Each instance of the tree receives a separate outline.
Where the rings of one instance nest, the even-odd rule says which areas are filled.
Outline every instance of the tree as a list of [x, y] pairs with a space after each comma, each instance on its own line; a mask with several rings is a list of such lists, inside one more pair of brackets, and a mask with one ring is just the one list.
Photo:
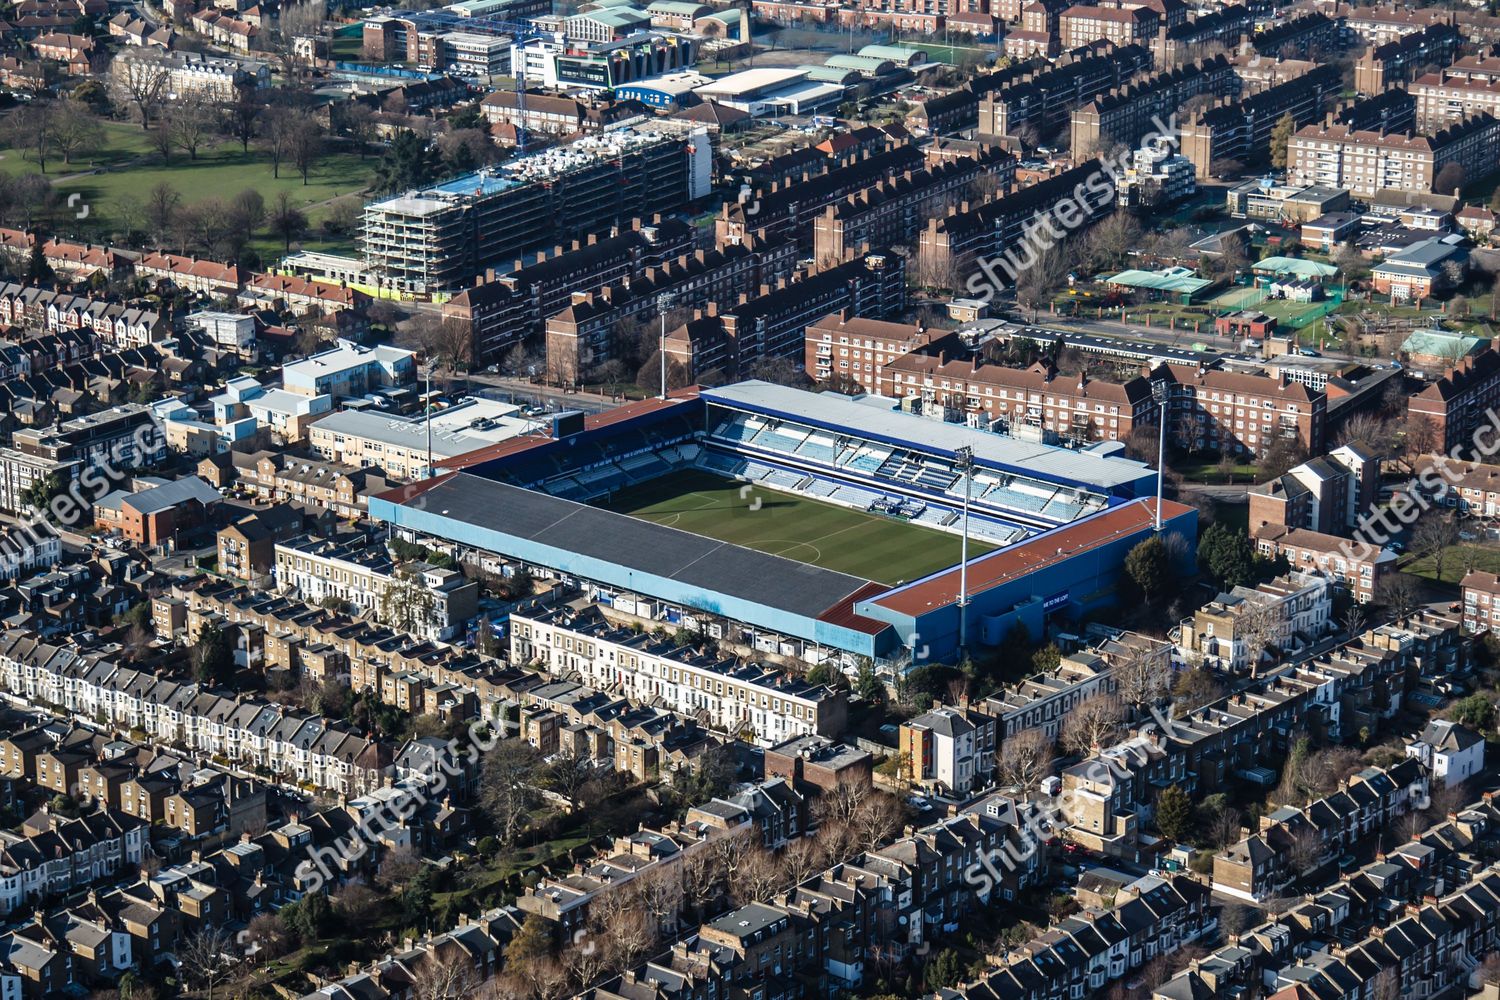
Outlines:
[[210, 924], [206, 924], [190, 935], [174, 950], [186, 979], [206, 987], [208, 998], [212, 1000], [214, 987], [230, 974], [236, 963], [234, 952], [234, 942], [227, 932]]
[[541, 778], [544, 787], [566, 798], [575, 809], [587, 808], [589, 801], [597, 797], [599, 786], [597, 769], [589, 758], [574, 751], [572, 747], [567, 747], [548, 762]]
[[1164, 594], [1172, 577], [1172, 570], [1166, 546], [1159, 535], [1154, 535], [1132, 547], [1126, 557], [1124, 567], [1126, 575], [1137, 586], [1148, 601], [1154, 601]]
[[246, 943], [253, 951], [254, 958], [258, 961], [265, 961], [277, 958], [287, 953], [293, 945], [292, 934], [279, 917], [271, 913], [262, 913], [252, 918], [246, 930]]
[[1053, 745], [1041, 729], [1028, 729], [1004, 739], [997, 755], [997, 768], [1001, 783], [1008, 786], [1017, 786], [1024, 791], [1034, 790], [1043, 780], [1051, 775], [1054, 761]]
[[1376, 588], [1375, 597], [1381, 604], [1385, 605], [1398, 620], [1406, 618], [1420, 603], [1421, 586], [1415, 578], [1403, 572], [1391, 570]]
[[241, 143], [243, 153], [248, 153], [250, 143], [258, 134], [265, 108], [256, 98], [253, 91], [243, 89], [238, 92], [236, 100], [223, 106], [221, 110], [221, 127], [224, 135]]
[[409, 130], [402, 130], [390, 143], [376, 168], [376, 187], [382, 194], [420, 188], [429, 184], [442, 173], [442, 156], [426, 139]]
[[301, 177], [305, 187], [309, 182], [310, 171], [320, 155], [323, 147], [322, 130], [313, 118], [301, 118], [290, 133], [288, 151], [291, 160]]
[[540, 768], [541, 754], [523, 739], [504, 739], [485, 756], [481, 769], [480, 804], [493, 823], [492, 832], [507, 851], [529, 823], [537, 797], [530, 783], [533, 773]]
[[207, 103], [197, 99], [189, 99], [175, 103], [167, 119], [168, 131], [173, 144], [189, 154], [190, 160], [195, 161], [199, 150], [213, 136], [216, 123], [213, 110]]
[[1287, 870], [1300, 880], [1306, 878], [1321, 865], [1323, 851], [1316, 832], [1310, 828], [1304, 827], [1293, 833], [1291, 840], [1286, 850]]
[[1257, 459], [1257, 470], [1262, 482], [1278, 478], [1284, 475], [1293, 467], [1305, 460], [1305, 452], [1299, 442], [1294, 438], [1278, 437], [1261, 449]]
[[1296, 121], [1292, 114], [1286, 112], [1276, 123], [1273, 127], [1270, 138], [1270, 161], [1273, 168], [1279, 171], [1286, 169], [1288, 160], [1288, 149], [1290, 140], [1297, 128]]
[[144, 130], [151, 128], [156, 110], [166, 98], [170, 83], [170, 68], [165, 62], [132, 54], [128, 57], [116, 57], [111, 66], [110, 77], [115, 99], [133, 106]]
[[281, 237], [284, 242], [284, 248], [289, 251], [291, 241], [299, 238], [306, 232], [308, 224], [305, 214], [296, 206], [288, 192], [280, 191], [273, 202], [268, 216], [269, 228], [273, 234]]
[[3, 123], [3, 133], [8, 145], [35, 159], [41, 172], [45, 174], [47, 161], [56, 146], [59, 115], [54, 101], [39, 98], [12, 110]]
[[353, 102], [346, 109], [342, 118], [343, 131], [355, 144], [362, 160], [367, 155], [369, 145], [377, 136], [377, 123], [374, 111], [365, 104]]
[[1448, 713], [1454, 721], [1470, 728], [1483, 735], [1488, 735], [1490, 730], [1494, 728], [1496, 715], [1494, 703], [1483, 694], [1473, 694], [1455, 703], [1450, 709]]
[[[1017, 303], [1023, 307], [1031, 310], [1033, 320], [1038, 310], [1049, 301], [1051, 296], [1061, 285], [1067, 276], [1068, 270], [1067, 260], [1061, 248], [1054, 244], [1049, 244], [1037, 252], [1032, 264], [1015, 277], [1015, 294]], [[1046, 238], [1040, 231], [1035, 238]]]
[[1166, 836], [1174, 841], [1183, 842], [1190, 836], [1193, 827], [1194, 809], [1191, 797], [1176, 784], [1172, 784], [1163, 789], [1158, 795], [1156, 803], [1156, 826]]
[[1137, 708], [1153, 704], [1166, 694], [1170, 683], [1172, 670], [1169, 656], [1152, 646], [1143, 644], [1131, 646], [1112, 663], [1111, 673], [1116, 685], [1116, 693], [1125, 704]]
[[441, 953], [429, 951], [416, 966], [409, 995], [414, 1000], [467, 1000], [481, 984], [474, 962], [463, 949], [450, 949]]
[[1198, 552], [1200, 565], [1204, 567], [1212, 578], [1222, 586], [1231, 587], [1250, 584], [1254, 579], [1254, 551], [1248, 535], [1242, 531], [1235, 531], [1217, 522], [1208, 527], [1200, 540]]
[[201, 685], [212, 686], [227, 684], [233, 679], [235, 668], [233, 644], [227, 633], [215, 621], [204, 624], [195, 643], [191, 648], [189, 657], [194, 677]]
[[66, 165], [71, 164], [75, 157], [97, 150], [103, 141], [103, 129], [95, 115], [77, 101], [70, 100], [61, 103], [53, 122], [52, 142]]
[[416, 576], [404, 571], [398, 571], [385, 586], [379, 595], [377, 608], [378, 620], [396, 630], [411, 633], [420, 633], [429, 624], [435, 605], [434, 594]]
[[1113, 695], [1101, 695], [1089, 699], [1076, 706], [1065, 716], [1061, 731], [1061, 744], [1064, 750], [1081, 757], [1087, 757], [1098, 750], [1112, 745], [1124, 719], [1124, 706], [1120, 699]]
[[1198, 668], [1191, 668], [1178, 673], [1172, 687], [1174, 710], [1183, 714], [1194, 711], [1223, 697], [1224, 687], [1210, 670]]
[[148, 195], [144, 210], [147, 224], [155, 238], [160, 242], [172, 228], [182, 200], [180, 194], [169, 183], [161, 182], [152, 188]]
[[1423, 514], [1412, 531], [1412, 545], [1416, 553], [1432, 558], [1436, 579], [1443, 583], [1445, 562], [1449, 549], [1460, 541], [1457, 518], [1449, 511], [1433, 509]]
[[1082, 242], [1084, 253], [1090, 273], [1108, 270], [1117, 270], [1124, 266], [1130, 255], [1141, 247], [1143, 233], [1139, 222], [1127, 212], [1116, 211], [1096, 225]]
[[266, 114], [261, 131], [262, 145], [273, 165], [273, 177], [278, 178], [281, 164], [290, 156], [295, 133], [301, 126], [300, 118], [287, 109], [274, 107]]
[[1438, 194], [1459, 195], [1466, 178], [1464, 168], [1457, 162], [1448, 162], [1439, 172], [1433, 184], [1433, 190]]

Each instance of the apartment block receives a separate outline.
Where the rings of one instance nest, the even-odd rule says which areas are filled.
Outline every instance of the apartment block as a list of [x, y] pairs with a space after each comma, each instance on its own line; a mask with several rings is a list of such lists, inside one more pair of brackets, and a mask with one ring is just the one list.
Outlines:
[[589, 232], [604, 230], [621, 218], [650, 218], [653, 214], [671, 211], [709, 194], [713, 152], [707, 130], [656, 126], [597, 134], [419, 191], [374, 202], [365, 207], [360, 242], [363, 258], [392, 285], [419, 293], [466, 287], [488, 263]]
[[91, 470], [96, 478], [79, 484], [79, 497], [87, 507], [117, 485], [132, 471], [165, 459], [166, 441], [153, 421], [149, 409], [134, 403], [123, 405], [73, 418], [47, 427], [24, 427], [13, 432], [10, 448], [0, 448], [0, 509], [17, 514], [25, 505], [21, 495], [36, 481], [55, 474], [65, 489]]
[[1013, 184], [1016, 159], [997, 147], [981, 147], [971, 156], [956, 157], [933, 166], [910, 170], [878, 182], [829, 206], [813, 220], [813, 259], [820, 262], [841, 262], [864, 247], [905, 244], [913, 240], [928, 218], [941, 213], [950, 205], [966, 203], [967, 195], [983, 179], [993, 184], [993, 190], [1006, 190]]
[[413, 385], [416, 378], [416, 356], [414, 352], [390, 346], [365, 347], [352, 341], [340, 340], [336, 346], [283, 366], [282, 379], [284, 390], [307, 398], [327, 395], [339, 399], [362, 396], [380, 389], [387, 389]]
[[233, 103], [246, 93], [251, 93], [270, 86], [272, 73], [266, 63], [256, 60], [212, 56], [191, 52], [169, 52], [153, 48], [136, 47], [123, 49], [115, 58], [114, 74], [124, 73], [133, 81], [138, 81], [144, 90], [149, 90], [149, 83], [165, 73], [166, 83], [164, 95], [169, 100], [186, 100], [194, 98], [221, 103]]
[[1446, 23], [1439, 23], [1385, 42], [1375, 44], [1355, 61], [1355, 90], [1362, 95], [1377, 95], [1411, 82], [1425, 66], [1450, 64], [1457, 55], [1462, 39], [1456, 28]]
[[1218, 163], [1228, 159], [1248, 163], [1260, 159], [1263, 151], [1269, 149], [1270, 136], [1277, 122], [1288, 113], [1299, 126], [1320, 120], [1326, 100], [1340, 93], [1342, 86], [1337, 70], [1330, 66], [1317, 66], [1297, 79], [1264, 89], [1240, 99], [1222, 99], [1212, 107], [1195, 113], [1180, 130], [1179, 147], [1183, 155], [1191, 160], [1200, 179], [1209, 177]]
[[1395, 554], [1340, 537], [1300, 528], [1269, 525], [1252, 531], [1258, 552], [1269, 558], [1284, 557], [1294, 571], [1321, 574], [1345, 586], [1358, 602], [1365, 603], [1375, 599], [1387, 575], [1396, 570]]
[[1219, 98], [1231, 93], [1237, 83], [1226, 56], [1220, 55], [1150, 76], [1099, 96], [1072, 112], [1071, 120], [1071, 148], [1081, 155], [1098, 152], [1115, 143], [1134, 145], [1147, 133], [1159, 130], [1158, 121], [1163, 123], [1185, 103], [1199, 96]]
[[1113, 441], [1124, 440], [1138, 422], [1152, 421], [1155, 411], [1149, 383], [1141, 377], [1122, 383], [1063, 374], [1041, 362], [1027, 369], [1017, 369], [958, 354], [952, 341], [940, 342], [886, 364], [880, 394], [899, 401], [903, 410], [950, 422], [960, 422], [1005, 433], [1013, 437], [1050, 443]]
[[703, 309], [711, 303], [740, 302], [764, 289], [780, 287], [796, 272], [798, 253], [796, 242], [763, 243], [752, 236], [744, 241], [709, 250], [698, 250], [647, 268], [640, 276], [590, 292], [576, 291], [569, 302], [544, 320], [548, 376], [566, 382], [589, 376], [600, 365], [621, 355], [621, 330], [658, 322], [664, 301], [674, 313]]
[[899, 734], [899, 760], [903, 778], [924, 789], [962, 801], [992, 781], [997, 747], [997, 725], [994, 717], [970, 709], [965, 705], [949, 707], [940, 704], [919, 716], [901, 724]]
[[[922, 275], [942, 275], [944, 284], [976, 294], [996, 280], [974, 268], [978, 260], [1006, 261], [1018, 270], [1030, 264], [1032, 251], [1022, 246], [1025, 234], [1034, 226], [1041, 225], [1039, 216], [1057, 217], [1059, 205], [1068, 205], [1072, 230], [1081, 232], [1113, 208], [1115, 195], [1112, 184], [1100, 183], [1100, 161], [1092, 159], [1057, 175], [997, 197], [964, 213], [952, 208], [945, 217], [929, 220], [918, 241], [917, 267]], [[1002, 272], [998, 280], [1011, 280]], [[1081, 189], [1082, 201], [1076, 200]]]
[[1345, 188], [1356, 196], [1370, 197], [1380, 191], [1404, 191], [1422, 193], [1438, 191], [1438, 180], [1464, 185], [1480, 182], [1500, 167], [1500, 120], [1483, 112], [1428, 136], [1411, 133], [1385, 133], [1327, 124], [1306, 126], [1293, 136], [1288, 146], [1288, 172], [1291, 182]]
[[1340, 23], [1320, 13], [1310, 12], [1292, 16], [1254, 34], [1250, 44], [1260, 55], [1277, 56], [1290, 55], [1297, 58], [1307, 57], [1311, 54], [1337, 51], [1340, 43]]
[[882, 250], [863, 254], [843, 264], [794, 277], [774, 288], [763, 286], [758, 297], [743, 296], [737, 305], [712, 302], [692, 319], [667, 333], [666, 352], [668, 359], [695, 377], [708, 371], [737, 372], [760, 358], [800, 359], [805, 352], [805, 331], [808, 324], [835, 311], [881, 319], [901, 313], [906, 301], [906, 269], [904, 256]]
[[1462, 358], [1452, 371], [1409, 398], [1407, 406], [1408, 425], [1422, 420], [1433, 433], [1434, 450], [1446, 454], [1469, 454], [1475, 445], [1474, 433], [1489, 423], [1487, 411], [1500, 404], [1500, 353], [1490, 349], [1480, 354]]
[[978, 132], [988, 135], [1014, 135], [1022, 126], [1031, 125], [1043, 136], [1067, 123], [1072, 110], [1100, 95], [1122, 86], [1138, 74], [1152, 69], [1152, 54], [1146, 46], [1134, 44], [1116, 47], [1106, 44], [1087, 47], [1084, 55], [1066, 54], [1053, 66], [1046, 63], [1021, 65], [1002, 72], [1006, 76], [980, 95], [978, 111]]
[[1252, 487], [1249, 491], [1249, 525], [1253, 529], [1269, 525], [1297, 527], [1324, 533], [1341, 534], [1352, 532], [1365, 514], [1373, 508], [1379, 488], [1379, 456], [1370, 446], [1355, 442], [1332, 450], [1325, 456], [1317, 456], [1294, 467], [1281, 477]]
[[1061, 13], [1058, 19], [1058, 30], [1062, 48], [1070, 50], [1102, 40], [1121, 47], [1134, 44], [1150, 44], [1162, 26], [1160, 13], [1145, 5], [1132, 8], [1074, 5]]
[[878, 394], [883, 384], [885, 366], [929, 344], [945, 332], [928, 330], [920, 324], [913, 325], [865, 318], [844, 310], [808, 324], [805, 335], [804, 371], [821, 384], [836, 380], [846, 388]]
[[1168, 382], [1170, 422], [1168, 433], [1181, 445], [1194, 450], [1201, 448], [1235, 454], [1257, 455], [1277, 438], [1293, 442], [1308, 455], [1322, 452], [1326, 437], [1326, 393], [1286, 378], [1199, 368], [1169, 363], [1156, 369], [1150, 377]]
[[638, 279], [649, 269], [693, 251], [694, 231], [682, 221], [654, 218], [648, 223], [636, 218], [626, 231], [615, 227], [608, 236], [573, 240], [571, 248], [557, 247], [550, 253], [539, 252], [534, 260], [516, 259], [511, 271], [501, 274], [490, 269], [476, 278], [475, 285], [448, 299], [442, 306], [443, 320], [466, 324], [471, 333], [474, 362], [483, 365], [497, 359], [515, 345], [542, 334], [545, 320], [568, 306], [575, 296], [620, 282]]
[[1408, 89], [1417, 102], [1417, 126], [1425, 131], [1437, 131], [1481, 114], [1500, 117], [1500, 74], [1494, 77], [1456, 72], [1452, 68], [1424, 74], [1413, 81]]
[[512, 615], [511, 654], [515, 662], [538, 662], [549, 672], [559, 676], [579, 675], [586, 684], [644, 702], [655, 701], [689, 717], [701, 718], [719, 731], [749, 737], [766, 747], [805, 735], [835, 736], [842, 731], [846, 720], [845, 696], [841, 692], [800, 681], [771, 668], [754, 664], [740, 664], [613, 624], [594, 606], [578, 611], [565, 608]]

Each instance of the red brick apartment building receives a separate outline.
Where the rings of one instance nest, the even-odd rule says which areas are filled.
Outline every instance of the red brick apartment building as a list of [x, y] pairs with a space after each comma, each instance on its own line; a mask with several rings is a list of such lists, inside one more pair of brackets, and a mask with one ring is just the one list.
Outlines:
[[1161, 15], [1155, 10], [1143, 6], [1130, 9], [1096, 6], [1075, 5], [1062, 13], [1058, 23], [1061, 45], [1064, 50], [1070, 50], [1103, 39], [1120, 47], [1136, 43], [1147, 45], [1155, 38], [1161, 25]]
[[881, 391], [885, 365], [931, 343], [938, 336], [947, 336], [947, 331], [929, 331], [921, 326], [852, 316], [846, 311], [827, 315], [806, 328], [804, 371], [821, 384], [840, 375], [864, 392], [876, 393]]
[[1433, 431], [1432, 447], [1446, 454], [1452, 454], [1457, 447], [1466, 452], [1472, 443], [1473, 433], [1486, 422], [1488, 410], [1500, 403], [1500, 354], [1491, 349], [1479, 354], [1462, 359], [1451, 373], [1431, 384], [1408, 399], [1408, 434], [1416, 420], [1424, 420]]
[[1322, 453], [1326, 434], [1326, 393], [1287, 379], [1169, 364], [1160, 367], [1150, 376], [1154, 379], [1165, 378], [1171, 385], [1171, 423], [1168, 431], [1179, 446], [1191, 451], [1226, 451], [1232, 454], [1257, 455], [1276, 438], [1294, 439], [1307, 454]]
[[1345, 585], [1358, 602], [1372, 601], [1386, 575], [1395, 568], [1395, 557], [1374, 547], [1336, 536], [1299, 528], [1276, 525], [1268, 525], [1253, 531], [1258, 552], [1266, 557], [1285, 556], [1293, 571], [1320, 573]]
[[1139, 376], [1123, 384], [1073, 375], [1060, 375], [1055, 369], [1040, 363], [1023, 370], [985, 362], [968, 355], [957, 356], [938, 346], [935, 350], [914, 352], [886, 364], [880, 394], [900, 400], [910, 410], [956, 422], [990, 425], [997, 423], [1014, 436], [1039, 435], [1045, 440], [1101, 441], [1126, 439], [1137, 421], [1151, 421], [1154, 410], [1149, 382]]
[[1462, 581], [1463, 619], [1465, 627], [1472, 632], [1487, 631], [1500, 624], [1500, 576], [1490, 572], [1475, 570], [1465, 575]]

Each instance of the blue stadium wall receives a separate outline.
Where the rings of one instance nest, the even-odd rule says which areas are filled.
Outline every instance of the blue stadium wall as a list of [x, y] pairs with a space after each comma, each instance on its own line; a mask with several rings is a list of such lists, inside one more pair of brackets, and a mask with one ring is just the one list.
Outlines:
[[[865, 656], [884, 657], [893, 653], [897, 638], [888, 630], [878, 635], [871, 635], [714, 591], [687, 586], [678, 581], [459, 520], [432, 511], [403, 506], [373, 495], [369, 500], [369, 515], [375, 520], [539, 566], [548, 567], [588, 583], [661, 600], [716, 615], [757, 628]], [[829, 606], [849, 595], [829, 595]]]
[[[1150, 525], [1073, 556], [1068, 556], [1009, 581], [971, 595], [968, 611], [970, 643], [998, 643], [1014, 624], [1023, 623], [1034, 637], [1043, 635], [1048, 617], [1065, 616], [1078, 619], [1113, 604], [1128, 550], [1155, 533]], [[954, 662], [959, 650], [959, 607], [951, 603], [914, 616], [880, 606], [878, 597], [855, 603], [857, 613], [890, 624], [913, 651], [913, 662]], [[1186, 576], [1196, 572], [1197, 511], [1190, 509], [1164, 522], [1162, 532], [1179, 535], [1183, 541], [1179, 563], [1174, 569]], [[991, 555], [971, 562], [971, 572]], [[898, 589], [920, 586], [924, 581], [915, 581]], [[1028, 544], [1038, 544], [1048, 536], [1042, 534]], [[992, 555], [1004, 559], [1006, 549]]]

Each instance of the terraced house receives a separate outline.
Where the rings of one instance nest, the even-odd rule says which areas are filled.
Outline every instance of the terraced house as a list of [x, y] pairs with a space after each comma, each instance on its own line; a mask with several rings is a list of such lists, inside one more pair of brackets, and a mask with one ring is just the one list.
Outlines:
[[561, 608], [534, 613], [512, 613], [512, 660], [539, 663], [555, 676], [579, 675], [586, 684], [644, 702], [656, 700], [689, 718], [701, 718], [716, 729], [769, 746], [797, 736], [812, 734], [834, 736], [845, 728], [847, 708], [844, 693], [798, 680], [768, 667], [705, 655], [679, 644], [613, 624], [593, 605], [581, 610]]

